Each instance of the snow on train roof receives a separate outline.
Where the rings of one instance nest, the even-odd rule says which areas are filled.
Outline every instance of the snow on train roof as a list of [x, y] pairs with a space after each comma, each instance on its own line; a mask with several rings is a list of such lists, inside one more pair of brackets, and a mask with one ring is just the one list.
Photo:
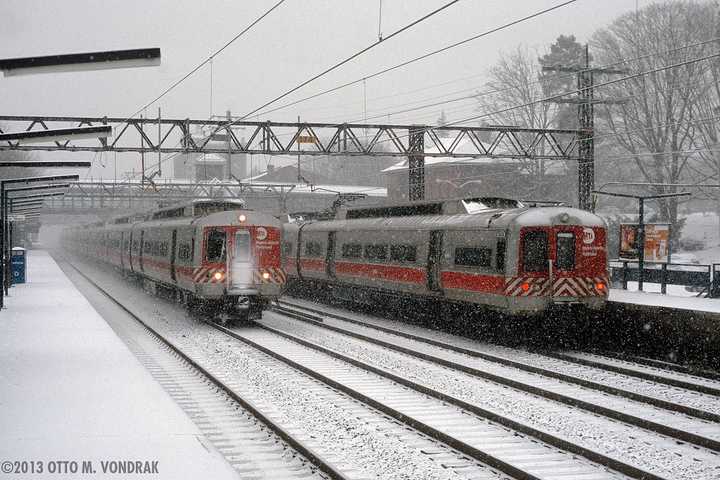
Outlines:
[[[471, 156], [465, 157], [426, 156], [424, 162], [426, 167], [432, 167], [438, 165], [456, 164], [461, 165], [500, 164], [506, 164], [524, 166], [525, 160], [513, 158], [491, 157], [475, 157]], [[458, 141], [453, 150], [456, 154], [461, 155], [465, 153], [469, 155], [474, 155], [478, 153], [478, 149], [469, 138], [464, 137]], [[544, 165], [545, 173], [549, 175], [560, 175], [566, 173], [567, 166], [565, 161], [545, 160]], [[400, 171], [408, 169], [408, 160], [407, 158], [382, 170], [381, 173], [388, 173]], [[433, 144], [425, 146], [424, 152], [428, 155], [435, 155], [441, 153], [438, 147]], [[449, 143], [455, 138], [447, 139], [440, 138], [445, 147], [450, 147]], [[484, 148], [490, 148], [488, 144], [481, 142]]]

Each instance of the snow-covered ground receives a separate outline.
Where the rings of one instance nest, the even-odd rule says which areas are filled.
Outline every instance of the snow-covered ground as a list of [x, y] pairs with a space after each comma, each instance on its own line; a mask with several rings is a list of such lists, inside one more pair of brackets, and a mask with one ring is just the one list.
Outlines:
[[[28, 251], [28, 283], [13, 287], [0, 316], [0, 454], [3, 478], [36, 478], [29, 468], [40, 469], [56, 478], [80, 478], [82, 461], [90, 461], [97, 475], [81, 475], [96, 478], [104, 478], [101, 461], [128, 461], [157, 462], [157, 474], [145, 475], [151, 478], [237, 478], [235, 472], [138, 361], [45, 251]], [[58, 461], [77, 462], [78, 473], [62, 474], [72, 465], [52, 463]], [[16, 460], [21, 473], [13, 475]]]

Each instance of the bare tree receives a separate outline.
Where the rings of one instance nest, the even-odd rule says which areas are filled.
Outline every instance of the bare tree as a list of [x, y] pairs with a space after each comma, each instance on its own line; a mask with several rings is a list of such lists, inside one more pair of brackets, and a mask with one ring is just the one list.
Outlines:
[[[530, 128], [551, 128], [556, 124], [558, 109], [556, 104], [536, 101], [544, 96], [544, 88], [540, 81], [542, 74], [538, 53], [524, 46], [520, 46], [508, 53], [502, 53], [499, 60], [488, 72], [489, 79], [486, 83], [486, 88], [497, 93], [477, 97], [480, 103], [479, 112], [490, 115], [483, 118], [483, 125], [509, 125]], [[557, 192], [552, 191], [545, 177], [549, 168], [556, 174], [560, 171], [562, 175], [568, 175], [571, 171], [566, 163], [529, 159], [524, 162], [523, 168], [533, 180], [533, 184], [528, 194], [539, 199], [557, 197]], [[536, 148], [536, 154], [541, 155], [546, 152], [546, 145], [540, 143]], [[562, 198], [572, 189], [565, 188]]]
[[[677, 183], [687, 176], [692, 154], [688, 153], [696, 143], [696, 132], [693, 121], [703, 91], [697, 88], [696, 79], [705, 75], [708, 66], [706, 62], [699, 62], [639, 76], [599, 89], [598, 94], [604, 97], [627, 100], [624, 104], [602, 106], [596, 110], [601, 120], [596, 130], [600, 147], [614, 153], [621, 163], [632, 162], [638, 180], [656, 183]], [[677, 64], [707, 55], [712, 45], [684, 48], [712, 37], [714, 33], [712, 7], [709, 3], [675, 2], [650, 4], [641, 10], [620, 16], [608, 27], [597, 32], [592, 39], [592, 49], [600, 65], [628, 61], [623, 65], [632, 73], [640, 73]], [[678, 204], [674, 198], [659, 203], [660, 219], [677, 224]], [[676, 188], [659, 186], [652, 189], [656, 193], [674, 192]]]
[[[716, 59], [706, 63], [704, 74], [697, 77], [695, 82], [699, 92], [698, 101], [694, 104], [693, 115], [693, 126], [695, 130], [695, 141], [696, 147], [689, 165], [689, 176], [695, 183], [709, 183], [720, 184], [720, 61]], [[720, 189], [714, 188], [705, 189], [701, 188], [700, 192], [707, 198], [713, 199], [716, 203], [717, 214], [720, 218]], [[720, 37], [720, 6], [716, 1], [715, 12], [715, 37]], [[712, 51], [716, 51], [720, 46], [720, 42], [711, 43]], [[720, 230], [720, 221], [718, 226]]]

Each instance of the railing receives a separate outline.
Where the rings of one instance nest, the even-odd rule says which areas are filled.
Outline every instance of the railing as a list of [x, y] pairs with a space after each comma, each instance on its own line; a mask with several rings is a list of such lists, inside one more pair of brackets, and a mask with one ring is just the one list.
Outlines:
[[[703, 265], [699, 264], [675, 263], [657, 263], [645, 262], [644, 275], [644, 282], [660, 284], [662, 294], [667, 294], [667, 285], [674, 285], [694, 287], [698, 287], [702, 289], [698, 294], [699, 297], [704, 293], [713, 298], [720, 298], [720, 264]], [[610, 262], [611, 282], [615, 285], [620, 284], [622, 289], [626, 290], [628, 281], [639, 281], [639, 270], [637, 261], [615, 260]]]

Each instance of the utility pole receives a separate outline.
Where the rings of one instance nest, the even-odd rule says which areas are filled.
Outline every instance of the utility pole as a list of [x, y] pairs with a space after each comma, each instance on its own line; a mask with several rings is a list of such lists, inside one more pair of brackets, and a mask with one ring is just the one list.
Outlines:
[[577, 98], [559, 99], [550, 100], [554, 103], [565, 104], [576, 104], [578, 108], [578, 121], [579, 125], [578, 142], [578, 208], [590, 211], [593, 210], [591, 195], [595, 185], [594, 138], [594, 104], [619, 104], [624, 102], [622, 101], [603, 99], [597, 101], [594, 97], [594, 74], [627, 74], [625, 70], [602, 68], [591, 68], [588, 44], [585, 48], [585, 66], [564, 66], [560, 65], [543, 67], [542, 71], [565, 72], [576, 73], [577, 85]]

